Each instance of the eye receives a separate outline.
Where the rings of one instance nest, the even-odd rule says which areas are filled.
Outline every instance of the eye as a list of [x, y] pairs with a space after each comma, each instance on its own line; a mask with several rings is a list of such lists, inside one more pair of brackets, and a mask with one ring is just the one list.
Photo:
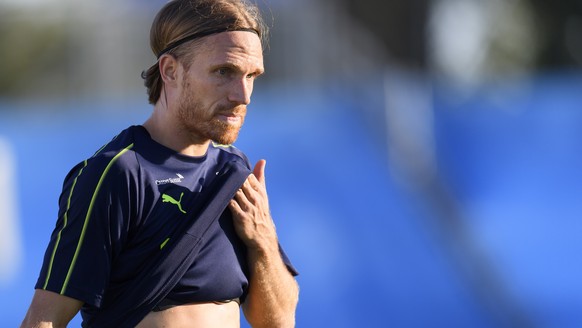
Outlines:
[[215, 72], [218, 76], [225, 77], [231, 76], [233, 73], [233, 68], [229, 67], [220, 67], [216, 69]]
[[262, 73], [260, 72], [254, 72], [256, 73], [251, 73], [247, 75], [246, 76], [247, 79], [256, 79], [260, 76], [261, 76]]

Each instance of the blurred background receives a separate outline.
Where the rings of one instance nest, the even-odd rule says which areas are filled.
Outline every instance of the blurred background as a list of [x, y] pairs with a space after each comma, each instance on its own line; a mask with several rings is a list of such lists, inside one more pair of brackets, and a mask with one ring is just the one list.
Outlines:
[[[297, 327], [582, 327], [582, 219], [582, 0], [420, 0], [398, 1], [362, 0], [263, 0], [259, 2], [271, 27], [271, 41], [266, 53], [267, 74], [257, 82], [248, 118], [237, 145], [254, 161], [266, 157], [271, 207], [284, 248], [300, 272], [301, 298], [297, 314]], [[128, 125], [142, 123], [151, 113], [140, 73], [156, 61], [148, 45], [150, 21], [165, 1], [0, 0], [0, 316], [4, 327], [17, 327], [28, 308], [48, 240], [56, 219], [57, 201], [63, 178], [72, 166], [84, 159]], [[69, 326], [80, 326], [78, 316]]]

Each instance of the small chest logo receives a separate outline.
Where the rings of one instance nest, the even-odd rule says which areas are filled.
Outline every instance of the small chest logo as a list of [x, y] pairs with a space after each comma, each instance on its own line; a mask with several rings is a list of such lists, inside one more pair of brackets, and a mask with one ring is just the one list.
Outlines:
[[184, 178], [185, 177], [178, 173], [176, 173], [177, 178], [170, 178], [158, 180], [155, 180], [156, 185], [162, 185], [170, 183], [176, 184], [177, 183], [181, 183]]
[[162, 194], [162, 202], [168, 202], [177, 206], [180, 211], [181, 212], [185, 214], [188, 213], [182, 209], [181, 202], [184, 193], [182, 192], [178, 201], [173, 198], [173, 197], [166, 194]]

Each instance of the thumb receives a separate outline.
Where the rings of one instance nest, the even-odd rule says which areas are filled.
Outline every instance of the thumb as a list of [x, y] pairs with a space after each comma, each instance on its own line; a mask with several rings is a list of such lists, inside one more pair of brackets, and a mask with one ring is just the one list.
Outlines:
[[263, 186], [266, 186], [265, 178], [265, 174], [266, 160], [262, 159], [261, 158], [256, 164], [253, 171], [253, 174], [257, 179]]

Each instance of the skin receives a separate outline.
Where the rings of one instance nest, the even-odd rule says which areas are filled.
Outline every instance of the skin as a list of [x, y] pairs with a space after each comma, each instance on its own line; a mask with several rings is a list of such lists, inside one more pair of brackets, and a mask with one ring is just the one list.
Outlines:
[[[250, 102], [254, 80], [264, 71], [261, 42], [256, 34], [243, 31], [221, 33], [204, 37], [197, 46], [188, 71], [180, 61], [168, 54], [162, 56], [159, 61], [160, 72], [164, 83], [161, 96], [151, 116], [144, 124], [154, 140], [185, 155], [192, 156], [201, 156], [205, 154], [212, 140], [225, 144], [234, 142], [244, 121], [247, 106]], [[266, 161], [260, 160], [247, 180], [229, 204], [236, 232], [247, 247], [250, 272], [248, 296], [242, 307], [243, 313], [252, 327], [294, 327], [296, 306], [298, 301], [298, 286], [294, 278], [288, 271], [279, 254], [276, 230], [270, 213], [265, 178]], [[188, 304], [148, 314], [137, 327], [143, 328], [154, 327], [214, 327], [229, 328], [240, 327], [239, 305], [233, 302], [223, 304], [210, 302]], [[82, 302], [50, 291], [36, 290], [32, 302], [21, 327], [64, 327], [81, 308]]]

